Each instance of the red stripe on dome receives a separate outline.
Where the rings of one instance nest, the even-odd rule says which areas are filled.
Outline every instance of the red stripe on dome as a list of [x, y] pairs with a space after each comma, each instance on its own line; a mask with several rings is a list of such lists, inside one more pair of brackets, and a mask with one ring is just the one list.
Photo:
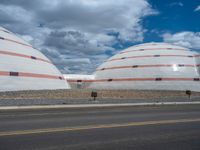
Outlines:
[[38, 74], [34, 73], [20, 72], [12, 72], [4, 71], [0, 71], [0, 76], [15, 76], [11, 74], [14, 73], [15, 73], [18, 75], [14, 77], [25, 77], [40, 78], [51, 79], [55, 79], [64, 80], [64, 78], [60, 76], [51, 75], [45, 74]]
[[[82, 82], [113, 82], [117, 81], [115, 82], [126, 81], [153, 81], [157, 82], [164, 81], [200, 81], [198, 80], [193, 80], [196, 79], [200, 79], [198, 78], [159, 78], [161, 80], [157, 80], [158, 78], [116, 78], [112, 79], [108, 78], [110, 79], [106, 79], [92, 80], [82, 80]], [[78, 82], [78, 80], [70, 80], [66, 79], [66, 81], [74, 83], [72, 82]]]
[[[78, 82], [79, 80], [69, 79], [65, 79], [66, 81], [71, 82]], [[81, 80], [83, 82], [94, 82], [96, 80]]]
[[10, 76], [10, 72], [4, 71], [0, 71], [0, 75], [3, 76]]
[[141, 58], [156, 57], [200, 57], [198, 55], [192, 56], [194, 55], [158, 55], [160, 54], [156, 55], [157, 54], [153, 55], [145, 55], [137, 56], [123, 57], [111, 59], [106, 62], [113, 61], [121, 60], [128, 59], [133, 59], [136, 58], [134, 59]]
[[16, 43], [22, 45], [33, 48], [31, 45], [25, 44], [11, 39], [5, 38], [4, 39], [4, 40], [8, 40], [7, 41]]
[[33, 48], [31, 45], [25, 44], [21, 42], [10, 39], [2, 37], [0, 37], [1, 40], [5, 40], [11, 42], [12, 42], [25, 46]]
[[173, 48], [167, 47], [169, 48], [142, 48], [134, 50], [129, 50], [120, 52], [120, 54], [132, 52], [145, 51], [158, 50], [171, 50], [184, 51], [189, 51], [186, 49], [177, 48]]
[[[156, 65], [138, 65], [126, 66], [122, 66], [110, 67], [98, 69], [95, 71], [113, 70], [111, 69], [120, 69], [135, 68], [142, 68], [157, 67], [172, 67], [175, 65], [173, 64], [158, 64]], [[199, 67], [200, 65], [200, 64], [195, 65], [187, 64], [176, 64], [176, 67]]]
[[0, 31], [2, 31], [6, 33], [10, 34], [12, 33], [6, 30], [0, 29]]
[[50, 63], [52, 63], [50, 61], [40, 58], [33, 56], [22, 54], [5, 51], [1, 51], [0, 49], [0, 54], [12, 56], [21, 57], [31, 59], [33, 59], [45, 62]]
[[[155, 78], [120, 78], [116, 79], [111, 80], [113, 81], [154, 81], [157, 79]], [[178, 81], [189, 81], [195, 79], [193, 78], [161, 78], [163, 82], [164, 81], [175, 81], [173, 80]]]

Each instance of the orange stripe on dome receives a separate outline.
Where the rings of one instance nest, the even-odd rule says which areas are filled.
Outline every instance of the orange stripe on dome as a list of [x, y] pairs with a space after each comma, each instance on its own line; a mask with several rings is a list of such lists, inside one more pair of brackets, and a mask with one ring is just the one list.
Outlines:
[[42, 78], [55, 79], [60, 79], [59, 76], [49, 75], [45, 74], [41, 74], [29, 73], [19, 72], [19, 76], [26, 77], [31, 77], [38, 78]]
[[40, 58], [33, 56], [22, 54], [16, 53], [5, 51], [0, 50], [0, 54], [12, 56], [21, 57], [31, 59], [33, 59], [45, 62], [50, 63], [52, 63], [50, 61]]
[[[98, 69], [96, 71], [110, 70], [115, 69], [120, 69], [135, 68], [141, 68], [156, 67], [172, 67], [175, 65], [173, 64], [158, 64], [154, 65], [138, 65], [126, 66], [122, 66], [110, 67]], [[200, 64], [195, 65], [187, 64], [176, 64], [177, 67], [199, 67], [200, 65]]]
[[[90, 80], [82, 80], [82, 82], [113, 82], [128, 81], [154, 81], [158, 82], [163, 81], [199, 81], [200, 79], [198, 78], [114, 78], [112, 79], [108, 78], [110, 79], [106, 79]], [[68, 83], [73, 82], [77, 83], [78, 80], [67, 80], [66, 78], [66, 81], [70, 82]], [[158, 79], [160, 80], [157, 80]]]
[[26, 77], [39, 78], [52, 79], [56, 79], [63, 80], [65, 79], [61, 76], [59, 76], [44, 74], [38, 74], [34, 73], [20, 72], [14, 72], [4, 71], [0, 71], [0, 76], [9, 76], [22, 77]]
[[6, 33], [10, 34], [12, 33], [8, 31], [3, 29], [0, 29], [0, 31], [2, 31]]
[[[78, 82], [78, 80], [70, 79], [65, 79], [66, 81], [71, 82]], [[94, 82], [96, 80], [81, 80], [81, 82]]]
[[184, 51], [189, 51], [187, 49], [175, 48], [139, 48], [141, 49], [132, 50], [128, 50], [120, 52], [120, 54], [132, 52], [144, 51], [157, 50], [171, 50]]
[[31, 45], [25, 44], [21, 42], [10, 39], [6, 38], [0, 36], [1, 41], [2, 40], [6, 40], [7, 41], [16, 43], [22, 45], [33, 48]]
[[116, 58], [108, 60], [107, 62], [112, 61], [122, 60], [127, 59], [134, 59], [141, 58], [156, 57], [192, 57], [190, 58], [195, 57], [199, 56], [198, 55], [192, 56], [194, 55], [158, 55], [160, 54], [156, 55], [157, 54], [153, 55], [147, 55], [135, 56], [125, 57], [127, 56], [124, 57]]
[[4, 71], [0, 71], [0, 75], [3, 76], [9, 76], [10, 74], [10, 72]]
[[[112, 81], [154, 81], [157, 79], [155, 78], [121, 78], [117, 79], [113, 79]], [[175, 81], [173, 80], [178, 81], [189, 81], [195, 79], [193, 78], [161, 78], [161, 80], [166, 81]]]
[[25, 44], [24, 43], [13, 40], [12, 39], [4, 38], [4, 40], [8, 40], [7, 41], [16, 43], [22, 45], [33, 48], [31, 45]]

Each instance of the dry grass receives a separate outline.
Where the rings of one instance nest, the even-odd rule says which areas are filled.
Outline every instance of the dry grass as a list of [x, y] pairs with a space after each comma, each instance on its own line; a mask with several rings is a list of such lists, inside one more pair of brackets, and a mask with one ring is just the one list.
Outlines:
[[[7, 92], [0, 92], [0, 99], [90, 99], [92, 90], [41, 90], [39, 91], [27, 91]], [[185, 91], [156, 91], [144, 90], [146, 91], [136, 90], [96, 90], [98, 94], [98, 99], [147, 99], [160, 98], [179, 97], [186, 97]], [[196, 96], [200, 97], [200, 93], [198, 92], [192, 92], [192, 96]]]

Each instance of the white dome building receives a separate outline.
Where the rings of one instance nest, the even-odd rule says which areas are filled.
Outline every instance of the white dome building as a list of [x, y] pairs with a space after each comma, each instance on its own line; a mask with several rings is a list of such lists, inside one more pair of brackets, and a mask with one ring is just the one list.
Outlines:
[[16, 36], [12, 33], [4, 28], [0, 27], [0, 86], [0, 91], [9, 91], [26, 90], [30, 90], [53, 89], [66, 89], [70, 88], [68, 83], [65, 80], [63, 76], [47, 57], [45, 57], [42, 53], [38, 51], [29, 44]]
[[90, 86], [90, 88], [99, 89], [135, 89], [140, 90], [142, 89], [147, 90], [185, 90], [200, 91], [200, 56], [198, 53], [182, 47], [168, 44], [166, 43], [148, 43], [130, 47], [122, 51], [109, 59], [104, 63], [98, 67], [95, 73], [94, 72], [95, 79]]

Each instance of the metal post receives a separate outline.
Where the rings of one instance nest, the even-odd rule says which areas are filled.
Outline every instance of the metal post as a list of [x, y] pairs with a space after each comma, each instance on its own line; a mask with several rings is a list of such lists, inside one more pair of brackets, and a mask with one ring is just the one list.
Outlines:
[[91, 98], [92, 96], [94, 101], [95, 101], [97, 96], [97, 92], [96, 91], [92, 91], [91, 94]]
[[187, 94], [190, 101], [191, 97], [191, 93], [192, 94], [190, 90], [186, 90], [185, 94], [186, 92], [186, 96]]

